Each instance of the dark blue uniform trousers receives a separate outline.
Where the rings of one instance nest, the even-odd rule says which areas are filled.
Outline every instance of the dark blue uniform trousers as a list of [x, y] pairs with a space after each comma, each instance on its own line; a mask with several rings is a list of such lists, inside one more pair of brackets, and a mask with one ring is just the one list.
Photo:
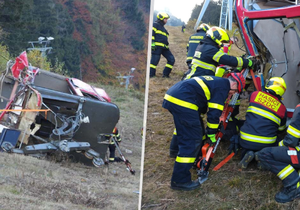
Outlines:
[[[169, 49], [163, 47], [157, 46], [156, 47], [156, 48], [153, 52], [152, 50], [151, 63], [152, 65], [157, 66], [160, 60], [161, 55], [163, 55], [167, 60], [167, 64], [173, 66], [175, 62], [175, 59], [173, 55]], [[166, 66], [163, 71], [163, 75], [168, 76], [169, 76], [170, 73], [172, 69], [171, 68]], [[150, 68], [150, 77], [155, 76], [156, 72], [156, 69], [154, 68]]]
[[203, 132], [201, 128], [201, 124], [198, 112], [194, 110], [186, 108], [170, 103], [169, 104], [168, 109], [173, 116], [174, 121], [177, 133], [178, 146], [179, 150], [174, 166], [172, 177], [171, 181], [179, 183], [185, 183], [191, 181], [191, 174], [189, 170], [193, 167], [194, 162], [190, 162], [180, 161], [180, 158], [184, 158], [186, 157], [195, 159], [198, 151], [202, 142], [202, 138]]
[[[299, 162], [298, 164], [293, 164], [291, 160], [291, 156], [288, 153], [289, 148], [284, 146], [279, 146], [281, 147], [267, 147], [261, 150], [257, 153], [259, 161], [261, 161], [261, 163], [265, 168], [269, 170], [276, 175], [285, 168], [290, 165], [295, 169], [299, 169], [300, 167], [300, 152], [297, 152], [297, 155]], [[299, 180], [299, 176], [297, 170], [293, 170], [287, 177], [282, 180], [283, 182], [284, 187], [289, 187], [296, 184]]]

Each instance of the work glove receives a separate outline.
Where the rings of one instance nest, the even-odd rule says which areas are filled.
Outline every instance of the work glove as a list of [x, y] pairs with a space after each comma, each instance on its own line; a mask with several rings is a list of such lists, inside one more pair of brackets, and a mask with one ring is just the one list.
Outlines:
[[236, 70], [238, 70], [240, 73], [242, 71], [242, 67], [237, 67]]
[[155, 43], [156, 42], [152, 42], [151, 46], [151, 50], [154, 51], [155, 51], [156, 48]]
[[253, 68], [253, 64], [252, 60], [248, 59], [247, 58], [248, 62], [248, 66], [251, 70]]
[[237, 135], [233, 135], [230, 139], [230, 146], [228, 148], [228, 155], [232, 153], [233, 152], [234, 152], [236, 156], [237, 153], [239, 148], [239, 135], [235, 134]]
[[216, 142], [215, 134], [208, 134], [207, 133], [208, 139], [209, 137], [208, 142], [211, 146], [215, 144]]

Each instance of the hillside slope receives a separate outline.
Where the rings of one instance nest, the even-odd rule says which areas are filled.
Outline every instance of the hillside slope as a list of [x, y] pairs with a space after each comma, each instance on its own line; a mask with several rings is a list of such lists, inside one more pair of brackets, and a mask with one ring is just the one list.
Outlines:
[[[210, 169], [210, 173], [207, 181], [203, 183], [201, 187], [191, 192], [175, 191], [170, 188], [170, 181], [174, 163], [174, 159], [169, 158], [169, 147], [174, 127], [172, 115], [162, 107], [163, 98], [166, 91], [173, 85], [180, 80], [183, 74], [188, 69], [185, 63], [186, 53], [186, 46], [189, 36], [192, 32], [181, 33], [181, 27], [166, 27], [170, 34], [169, 38], [170, 48], [175, 57], [176, 61], [169, 79], [162, 78], [162, 71], [166, 61], [162, 57], [157, 69], [157, 77], [149, 79], [149, 96], [147, 120], [147, 131], [145, 147], [144, 169], [143, 176], [142, 209], [153, 209], [157, 210], [168, 209], [237, 209], [300, 209], [300, 200], [284, 204], [277, 203], [274, 199], [275, 194], [282, 186], [281, 181], [273, 174], [269, 172], [256, 170], [256, 163], [251, 163], [245, 171], [238, 168], [239, 157], [235, 157], [226, 164], [218, 171], [212, 171], [213, 167], [227, 156], [228, 142], [221, 142], [218, 148]], [[244, 118], [246, 107], [247, 109], [247, 100], [242, 100], [242, 104], [240, 108], [240, 117]], [[233, 45], [231, 54], [241, 54]], [[193, 180], [197, 178], [196, 171], [191, 168]]]
[[[142, 144], [140, 130], [142, 126], [144, 95], [136, 91], [128, 91], [123, 88], [110, 87], [103, 87], [112, 99], [112, 102], [118, 105], [120, 109], [120, 119], [117, 126], [121, 135], [122, 141], [120, 145], [121, 150], [126, 158], [131, 162], [132, 168], [136, 170], [135, 177], [128, 172], [124, 163], [111, 163], [107, 166], [102, 166], [98, 168], [68, 161], [57, 162], [20, 155], [0, 152], [0, 209], [7, 210], [16, 209], [29, 210], [36, 209], [51, 210], [55, 209], [59, 210], [80, 209], [84, 210], [89, 209], [124, 209], [129, 210], [138, 209], [141, 157], [141, 152]], [[116, 156], [119, 156], [118, 151], [116, 151]]]
[[99, 1], [89, 0], [51, 0], [45, 1], [23, 0], [6, 0], [0, 2], [0, 40], [1, 44], [6, 46], [12, 57], [15, 57], [25, 50], [36, 50], [43, 51], [56, 70], [60, 63], [59, 71], [71, 77], [75, 77], [83, 80], [86, 82], [100, 82], [103, 84], [118, 84], [117, 76], [122, 75], [127, 75], [131, 68], [136, 68], [132, 82], [135, 88], [144, 90], [147, 55], [148, 30], [150, 6], [150, 1], [146, 0], [123, 1], [121, 0], [103, 0]]

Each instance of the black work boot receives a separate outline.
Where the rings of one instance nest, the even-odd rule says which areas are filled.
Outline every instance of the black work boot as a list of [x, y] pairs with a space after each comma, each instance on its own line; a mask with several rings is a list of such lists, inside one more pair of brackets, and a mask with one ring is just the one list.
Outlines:
[[244, 156], [243, 158], [238, 165], [240, 167], [243, 169], [246, 169], [248, 165], [254, 158], [254, 152], [252, 151], [248, 151]]
[[170, 76], [168, 75], [164, 75], [161, 77], [166, 78], [170, 78]]
[[171, 180], [171, 188], [175, 190], [179, 190], [188, 191], [193, 190], [199, 187], [200, 185], [199, 181], [197, 180], [193, 180], [195, 181], [192, 181], [184, 183], [180, 183], [172, 182]]
[[115, 160], [113, 161], [118, 162], [122, 162], [123, 160], [123, 159], [119, 157], [115, 157]]
[[299, 181], [298, 183], [289, 187], [284, 187], [280, 192], [276, 193], [275, 198], [276, 201], [280, 203], [284, 203], [292, 201], [295, 199], [300, 197], [300, 192]]
[[151, 78], [155, 77], [156, 71], [156, 70], [151, 68], [150, 71], [150, 78]]

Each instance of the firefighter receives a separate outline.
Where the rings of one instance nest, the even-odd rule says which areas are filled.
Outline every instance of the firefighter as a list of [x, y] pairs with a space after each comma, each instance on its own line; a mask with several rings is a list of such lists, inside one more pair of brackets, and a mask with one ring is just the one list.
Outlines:
[[189, 41], [187, 45], [187, 57], [186, 62], [188, 66], [188, 69], [192, 68], [191, 67], [191, 63], [196, 49], [200, 42], [205, 36], [207, 31], [209, 30], [210, 26], [204, 23], [201, 24], [201, 25], [197, 27], [196, 32], [196, 33], [190, 36]]
[[247, 168], [248, 164], [253, 160], [254, 156], [254, 152], [258, 151], [266, 147], [275, 146], [278, 144], [278, 134], [284, 132], [286, 128], [287, 111], [285, 106], [281, 101], [282, 96], [285, 92], [286, 88], [286, 84], [283, 78], [279, 77], [272, 77], [268, 82], [265, 87], [265, 91], [255, 91], [250, 95], [249, 104], [246, 115], [246, 119], [243, 125], [240, 130], [240, 134], [239, 143], [242, 149], [241, 156], [242, 159], [238, 165], [242, 168]]
[[221, 116], [224, 106], [224, 104], [229, 92], [241, 92], [245, 85], [245, 81], [241, 73], [233, 73], [228, 79], [211, 76], [194, 77], [191, 79], [180, 81], [174, 85], [166, 92], [162, 106], [170, 112], [173, 116], [178, 140], [179, 152], [175, 161], [171, 182], [171, 188], [177, 190], [193, 190], [200, 186], [199, 180], [192, 181], [190, 171], [196, 159], [197, 153], [202, 142], [202, 136], [204, 131], [201, 128], [201, 123], [198, 111], [207, 106], [209, 107], [209, 111], [207, 113], [207, 126], [206, 131], [212, 144], [216, 142], [215, 136], [219, 123], [219, 117]]
[[299, 170], [300, 166], [299, 162], [300, 156], [300, 148], [299, 144], [300, 136], [300, 104], [298, 104], [295, 109], [291, 122], [287, 130], [287, 134], [283, 140], [279, 142], [279, 147], [268, 147], [263, 149], [255, 154], [256, 160], [260, 162], [261, 166], [266, 169], [277, 175], [282, 181], [284, 188], [279, 192], [275, 196], [275, 200], [280, 203], [284, 203], [289, 202], [295, 199], [300, 197], [300, 178], [297, 170]]
[[123, 160], [119, 157], [115, 157], [115, 152], [116, 146], [113, 140], [112, 139], [112, 138], [116, 138], [115, 139], [118, 145], [118, 147], [121, 141], [122, 140], [117, 128], [115, 127], [113, 130], [112, 135], [113, 136], [109, 135], [106, 136], [109, 141], [109, 151], [110, 153], [109, 158], [109, 162], [120, 162]]
[[224, 52], [222, 48], [224, 45], [224, 43], [229, 43], [230, 39], [226, 31], [219, 27], [211, 27], [207, 32], [205, 37], [200, 43], [197, 47], [191, 63], [192, 64], [191, 71], [186, 77], [185, 80], [195, 76], [204, 75], [215, 75], [216, 67], [221, 64], [230, 66], [235, 67], [242, 67], [242, 69], [248, 67], [252, 68], [252, 61], [249, 59], [245, 59], [240, 57], [236, 57], [228, 55]]
[[154, 77], [156, 74], [156, 68], [162, 54], [167, 59], [167, 63], [163, 71], [163, 77], [169, 78], [169, 75], [172, 69], [175, 62], [175, 59], [169, 48], [169, 44], [168, 39], [169, 34], [167, 30], [166, 30], [164, 26], [167, 22], [169, 18], [170, 18], [168, 14], [161, 12], [157, 14], [157, 21], [154, 22], [152, 32], [152, 43], [151, 47], [152, 51], [150, 69], [150, 77]]
[[185, 31], [185, 29], [186, 27], [184, 23], [182, 26], [182, 33], [186, 32]]

